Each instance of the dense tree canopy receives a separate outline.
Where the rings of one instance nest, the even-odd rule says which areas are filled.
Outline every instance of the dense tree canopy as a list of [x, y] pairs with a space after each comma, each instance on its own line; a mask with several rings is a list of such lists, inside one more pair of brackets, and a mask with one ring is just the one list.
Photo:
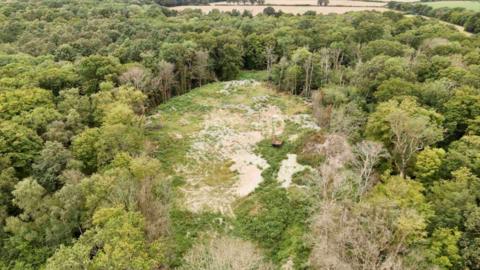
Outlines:
[[[297, 269], [480, 269], [480, 60], [480, 37], [469, 37], [442, 23], [392, 12], [355, 12], [339, 15], [287, 15], [267, 7], [263, 14], [212, 11], [206, 15], [197, 10], [174, 11], [159, 5], [202, 4], [206, 1], [153, 0], [95, 1], [65, 0], [23, 1], [3, 1], [0, 10], [0, 240], [0, 269], [192, 269], [197, 267], [237, 265], [259, 269], [277, 269], [290, 266]], [[252, 194], [234, 204], [231, 215], [216, 212], [194, 213], [180, 208], [175, 200], [185, 180], [174, 173], [191, 164], [171, 164], [165, 145], [186, 149], [192, 138], [150, 140], [163, 126], [155, 126], [152, 119], [178, 119], [179, 108], [192, 108], [188, 113], [200, 119], [199, 111], [206, 110], [216, 95], [205, 98], [205, 105], [190, 101], [196, 88], [214, 82], [242, 78], [251, 73], [278, 91], [311, 101], [319, 129], [295, 144], [285, 137], [285, 145], [277, 149], [262, 141], [255, 148], [271, 165], [262, 175], [266, 180]], [[282, 159], [292, 149], [298, 152], [298, 161], [312, 169], [294, 173], [295, 185], [285, 190], [276, 179]], [[478, 33], [478, 14], [448, 10], [442, 15]], [[397, 8], [430, 14], [422, 5], [398, 4]], [[199, 130], [196, 122], [179, 124], [181, 129]], [[299, 129], [299, 123], [289, 119], [284, 129]], [[248, 98], [263, 107], [263, 97]], [[156, 107], [166, 102], [160, 115]]]

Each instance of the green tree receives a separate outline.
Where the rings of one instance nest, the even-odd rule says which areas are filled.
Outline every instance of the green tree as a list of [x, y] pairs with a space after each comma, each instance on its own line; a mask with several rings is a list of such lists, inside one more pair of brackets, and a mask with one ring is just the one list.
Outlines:
[[432, 235], [428, 240], [429, 244], [427, 251], [427, 258], [432, 264], [437, 266], [441, 269], [447, 270], [448, 269], [463, 269], [463, 260], [458, 243], [462, 235], [461, 232], [454, 229], [441, 228], [435, 230]]
[[443, 170], [444, 166], [444, 161], [446, 156], [446, 152], [441, 148], [433, 148], [427, 147], [416, 156], [414, 174], [418, 180], [428, 186], [432, 185], [434, 182], [439, 180], [444, 174]]
[[47, 141], [44, 147], [37, 158], [32, 166], [33, 170], [33, 175], [39, 184], [43, 186], [47, 191], [51, 192], [55, 191], [60, 188], [62, 184], [59, 177], [61, 175], [62, 171], [66, 169], [68, 163], [71, 158], [71, 154], [61, 143], [57, 142], [51, 142]]
[[13, 202], [21, 211], [20, 215], [8, 217], [6, 221], [5, 229], [9, 234], [10, 237], [5, 241], [5, 246], [8, 251], [5, 255], [12, 263], [19, 263], [24, 264], [24, 267], [31, 266], [33, 269], [38, 268], [44, 263], [46, 259], [52, 255], [59, 244], [71, 244], [74, 233], [79, 233], [81, 212], [83, 202], [81, 193], [76, 189], [71, 186], [66, 186], [52, 196], [47, 195], [47, 191], [32, 178], [27, 178], [16, 184], [15, 189], [12, 193], [14, 197]]
[[195, 57], [195, 53], [198, 49], [196, 43], [188, 41], [181, 43], [164, 43], [162, 46], [162, 58], [166, 61], [175, 64], [175, 69], [178, 76], [178, 81], [179, 83], [177, 91], [179, 95], [192, 89], [192, 80], [193, 78], [192, 69]]
[[47, 130], [47, 126], [52, 122], [60, 119], [61, 117], [60, 113], [56, 109], [48, 107], [37, 107], [30, 111], [24, 112], [20, 115], [13, 118], [12, 119], [13, 122], [16, 122], [29, 128], [36, 131], [40, 136]]
[[463, 229], [464, 227], [465, 218], [477, 205], [477, 201], [480, 197], [480, 179], [474, 175], [466, 168], [462, 168], [452, 173], [453, 177], [451, 180], [445, 180], [434, 183], [431, 189], [431, 194], [427, 195], [435, 212], [435, 216], [432, 217], [431, 226], [435, 228], [456, 228]]
[[127, 105], [119, 104], [110, 110], [104, 118], [104, 123], [100, 129], [100, 136], [95, 144], [95, 146], [97, 153], [97, 165], [101, 166], [107, 164], [119, 153], [124, 152], [134, 154], [138, 154], [142, 150], [144, 140], [143, 133], [144, 129], [143, 124], [143, 119], [136, 116], [132, 110]]
[[243, 64], [242, 55], [243, 57], [243, 49], [241, 46], [242, 42], [240, 37], [234, 34], [229, 35], [225, 34], [216, 38], [216, 43], [211, 53], [215, 62], [214, 69], [219, 79], [224, 80], [228, 80], [235, 79], [239, 72]]
[[54, 51], [55, 61], [74, 61], [79, 54], [77, 50], [70, 45], [68, 44], [62, 44]]
[[58, 111], [65, 115], [70, 113], [72, 109], [76, 111], [79, 115], [83, 123], [89, 123], [89, 119], [91, 111], [91, 107], [89, 97], [81, 94], [79, 89], [75, 88], [70, 89], [60, 91], [59, 100], [57, 106]]
[[82, 59], [79, 64], [77, 72], [80, 76], [84, 91], [89, 94], [94, 93], [98, 91], [100, 82], [107, 80], [115, 80], [119, 73], [119, 64], [117, 59], [110, 57], [101, 56], [97, 55], [93, 55]]
[[260, 35], [256, 33], [251, 33], [253, 34], [248, 35], [244, 41], [244, 67], [247, 69], [265, 69], [267, 62], [267, 52], [266, 50], [267, 46], [273, 43], [272, 36], [268, 35]]
[[480, 265], [480, 238], [479, 234], [480, 230], [480, 207], [476, 207], [474, 211], [469, 214], [465, 223], [465, 232], [462, 238], [461, 243], [462, 248], [463, 246], [462, 252], [465, 262], [466, 266], [472, 269], [477, 269]]
[[448, 148], [448, 153], [445, 162], [447, 170], [451, 172], [460, 168], [461, 167], [467, 167], [474, 173], [478, 176], [480, 176], [480, 160], [479, 156], [480, 150], [480, 136], [467, 136], [469, 135], [463, 137], [459, 140], [452, 143]]
[[43, 69], [37, 74], [38, 78], [38, 83], [40, 87], [46, 89], [51, 90], [56, 97], [62, 89], [71, 88], [77, 86], [79, 79], [72, 66], [64, 66], [66, 67], [58, 68], [54, 67], [54, 68]]
[[0, 91], [0, 118], [5, 119], [10, 119], [13, 117], [32, 110], [38, 107], [54, 108], [53, 95], [48, 91], [43, 89], [37, 88], [31, 89], [19, 89], [12, 91]]
[[415, 90], [416, 86], [415, 84], [404, 80], [399, 78], [392, 78], [382, 82], [379, 86], [378, 89], [374, 94], [376, 99], [381, 102], [387, 101], [393, 98], [397, 97], [401, 98], [404, 96], [411, 96], [415, 94]]
[[375, 40], [368, 43], [362, 50], [363, 58], [367, 61], [378, 55], [386, 55], [392, 57], [401, 57], [405, 55], [408, 51], [408, 47], [396, 41], [384, 40]]
[[375, 112], [370, 115], [368, 121], [366, 128], [366, 135], [385, 143], [391, 154], [396, 167], [402, 176], [405, 176], [409, 163], [416, 153], [423, 148], [441, 140], [443, 132], [441, 126], [443, 120], [442, 116], [432, 110], [426, 109], [419, 106], [412, 98], [406, 98], [401, 102], [394, 100], [381, 103], [377, 106]]
[[477, 90], [470, 88], [463, 88], [455, 91], [455, 93], [445, 104], [445, 112], [446, 126], [450, 135], [453, 139], [457, 139], [461, 137], [465, 134], [468, 127], [469, 121], [473, 120], [476, 116], [480, 115], [480, 95]]
[[382, 216], [392, 234], [391, 242], [387, 244], [393, 247], [393, 252], [397, 252], [412, 245], [418, 244], [424, 239], [429, 218], [432, 216], [433, 212], [423, 194], [424, 189], [421, 184], [410, 179], [404, 179], [399, 176], [388, 176], [382, 184], [375, 186], [368, 196], [363, 205], [359, 204], [359, 210], [366, 209], [371, 209], [373, 215], [376, 212]]
[[100, 138], [101, 134], [99, 128], [88, 128], [78, 135], [74, 137], [72, 144], [72, 150], [73, 156], [77, 159], [82, 162], [83, 166], [83, 171], [88, 174], [95, 172], [99, 166], [97, 149], [96, 145]]
[[361, 65], [358, 74], [358, 83], [360, 87], [366, 94], [367, 98], [370, 98], [371, 96], [384, 81], [393, 78], [403, 79], [405, 81], [412, 81], [415, 79], [415, 75], [406, 59], [398, 57], [391, 57], [383, 55], [379, 55]]
[[41, 138], [37, 136], [33, 130], [18, 124], [8, 121], [0, 121], [0, 155], [2, 159], [5, 162], [16, 169], [21, 175], [25, 175], [29, 173], [31, 164], [42, 148], [42, 142]]
[[154, 243], [147, 243], [145, 234], [143, 229], [144, 225], [144, 220], [139, 212], [128, 212], [120, 208], [104, 208], [98, 210], [93, 217], [93, 227], [84, 233], [74, 245], [69, 247], [63, 245], [47, 262], [46, 269], [63, 269], [67, 268], [74, 269], [88, 268], [95, 269], [152, 269], [159, 266], [161, 259], [157, 245]]

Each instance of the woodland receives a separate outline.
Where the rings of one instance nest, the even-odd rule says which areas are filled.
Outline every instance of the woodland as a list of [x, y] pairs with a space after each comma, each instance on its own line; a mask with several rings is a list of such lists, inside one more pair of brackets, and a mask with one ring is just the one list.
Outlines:
[[[179, 12], [163, 7], [177, 4], [143, 0], [17, 0], [0, 2], [0, 269], [207, 269], [211, 270], [318, 269], [470, 269], [480, 269], [480, 37], [466, 35], [451, 26], [420, 16], [408, 16], [396, 11], [379, 12], [369, 11], [322, 15], [311, 12], [296, 16], [268, 10], [254, 17], [251, 13], [187, 10]], [[259, 182], [246, 192], [232, 191], [242, 179], [244, 166], [258, 174]], [[461, 10], [447, 16], [477, 33], [474, 13], [464, 21]], [[411, 9], [411, 4], [390, 4], [401, 9]], [[254, 165], [238, 160], [250, 156]], [[295, 158], [295, 166], [286, 166]]]

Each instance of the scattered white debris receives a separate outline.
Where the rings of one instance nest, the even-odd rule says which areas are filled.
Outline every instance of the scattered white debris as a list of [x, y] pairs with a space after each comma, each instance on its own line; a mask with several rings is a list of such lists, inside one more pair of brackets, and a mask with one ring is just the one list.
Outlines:
[[173, 138], [178, 140], [183, 139], [183, 135], [179, 133], [174, 133], [173, 136]]
[[314, 130], [316, 131], [320, 130], [320, 128], [314, 120], [312, 116], [307, 114], [297, 114], [290, 117], [289, 120], [301, 126], [301, 128]]
[[240, 87], [250, 87], [259, 85], [259, 82], [255, 80], [235, 80], [233, 81], [229, 81], [224, 83], [224, 87], [220, 90], [219, 89], [219, 93], [224, 94], [230, 94], [234, 92]]
[[294, 263], [292, 259], [293, 258], [289, 258], [281, 267], [281, 270], [293, 270], [294, 268]]
[[299, 137], [299, 135], [298, 134], [294, 134], [290, 136], [289, 135], [288, 141], [293, 142], [295, 142]]

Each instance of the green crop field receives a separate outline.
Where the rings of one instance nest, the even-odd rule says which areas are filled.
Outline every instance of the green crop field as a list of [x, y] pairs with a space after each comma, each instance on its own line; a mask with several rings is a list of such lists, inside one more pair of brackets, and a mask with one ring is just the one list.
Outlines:
[[426, 5], [430, 6], [434, 8], [444, 8], [442, 7], [454, 8], [459, 7], [475, 11], [480, 11], [480, 2], [478, 1], [440, 1], [436, 2], [432, 2], [424, 3]]

